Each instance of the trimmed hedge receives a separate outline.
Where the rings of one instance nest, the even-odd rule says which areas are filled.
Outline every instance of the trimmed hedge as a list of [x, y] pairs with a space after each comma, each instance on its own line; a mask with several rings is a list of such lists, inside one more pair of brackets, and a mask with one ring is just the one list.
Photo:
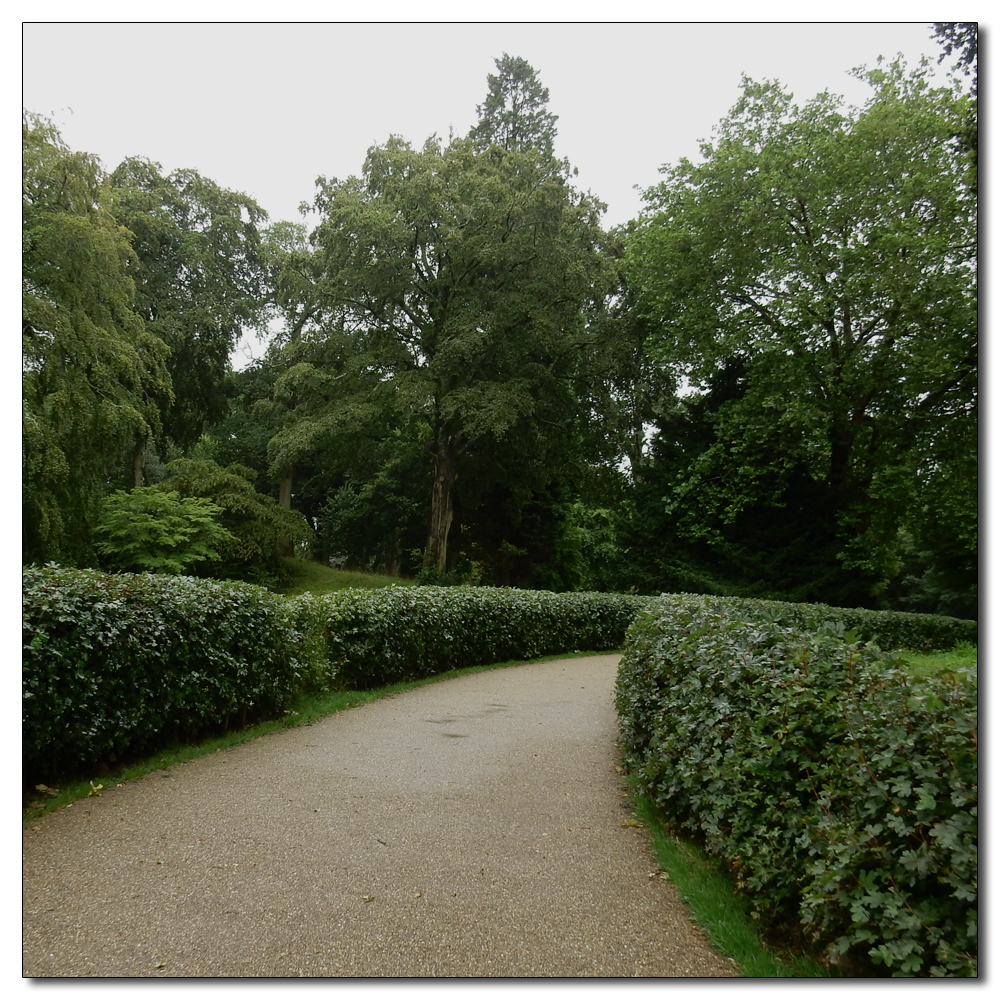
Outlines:
[[320, 596], [303, 595], [295, 599], [300, 622], [311, 622], [318, 635], [318, 647], [329, 665], [324, 683], [355, 689], [371, 688], [398, 681], [423, 678], [452, 669], [582, 650], [621, 649], [627, 628], [647, 599], [629, 595], [552, 592], [470, 587], [427, 587], [393, 587], [375, 590], [344, 590]]
[[796, 924], [845, 971], [863, 974], [975, 976], [977, 965], [977, 725], [975, 680], [973, 676], [914, 681], [901, 661], [872, 644], [860, 645], [836, 620], [804, 629], [748, 614], [750, 602], [679, 596], [654, 601], [631, 627], [615, 690], [625, 752], [643, 787], [670, 821], [704, 838], [709, 850], [721, 855], [762, 918], [778, 929]]
[[57, 774], [130, 755], [275, 713], [299, 687], [310, 665], [299, 655], [304, 642], [286, 601], [258, 586], [162, 575], [108, 574], [48, 566], [23, 570], [23, 767], [32, 777]]
[[297, 692], [336, 688], [366, 689], [467, 666], [583, 650], [620, 649], [626, 630], [645, 599], [625, 595], [571, 594], [479, 588], [400, 588], [346, 590], [319, 597], [308, 594], [287, 600], [255, 585], [159, 575], [109, 574], [50, 566], [23, 570], [23, 763], [26, 776], [41, 778], [79, 770], [276, 714]]
[[[885, 650], [905, 649], [922, 652], [949, 650], [963, 642], [978, 644], [978, 622], [945, 616], [918, 613], [838, 607], [822, 604], [801, 604], [761, 599], [712, 596], [712, 607], [729, 609], [735, 614], [808, 630], [819, 627], [825, 622], [837, 622], [865, 642], [874, 642]], [[661, 596], [666, 599], [681, 600], [698, 595], [677, 594]]]

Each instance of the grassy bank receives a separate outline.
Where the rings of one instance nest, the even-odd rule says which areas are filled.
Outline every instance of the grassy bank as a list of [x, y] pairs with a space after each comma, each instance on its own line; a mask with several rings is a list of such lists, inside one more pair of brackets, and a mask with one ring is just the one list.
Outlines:
[[279, 591], [286, 596], [293, 596], [305, 593], [322, 594], [349, 588], [380, 588], [390, 586], [415, 586], [415, 581], [397, 577], [359, 571], [351, 571], [335, 569], [315, 562], [292, 558], [286, 558], [282, 560], [288, 581]]

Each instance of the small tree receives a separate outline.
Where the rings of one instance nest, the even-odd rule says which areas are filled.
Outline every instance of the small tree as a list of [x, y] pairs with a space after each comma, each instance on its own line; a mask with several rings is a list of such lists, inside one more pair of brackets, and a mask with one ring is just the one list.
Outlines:
[[165, 492], [154, 487], [140, 487], [128, 492], [119, 490], [104, 500], [101, 518], [95, 531], [96, 547], [106, 568], [124, 572], [154, 572], [181, 574], [197, 561], [220, 558], [216, 547], [234, 541], [232, 534], [215, 521], [222, 509], [207, 500], [195, 497], [181, 498], [177, 492]]
[[279, 553], [286, 545], [311, 544], [314, 533], [300, 512], [284, 509], [270, 496], [257, 492], [253, 482], [255, 474], [252, 469], [236, 464], [224, 468], [211, 460], [178, 459], [168, 464], [165, 469], [166, 478], [154, 488], [164, 492], [174, 491], [184, 498], [214, 505], [220, 522], [229, 536], [218, 545], [219, 552], [200, 568], [199, 575], [210, 575], [214, 577], [247, 579], [259, 583], [270, 582], [281, 576], [282, 568]]

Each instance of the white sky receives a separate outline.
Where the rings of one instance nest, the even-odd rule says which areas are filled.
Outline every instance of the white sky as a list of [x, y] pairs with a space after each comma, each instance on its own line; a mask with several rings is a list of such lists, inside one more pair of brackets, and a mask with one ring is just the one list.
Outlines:
[[526, 58], [550, 92], [550, 110], [559, 116], [556, 151], [579, 169], [578, 183], [608, 203], [607, 225], [621, 224], [638, 213], [641, 201], [635, 187], [656, 183], [660, 165], [698, 154], [698, 143], [737, 100], [742, 71], [754, 78], [778, 78], [802, 101], [825, 89], [862, 102], [868, 89], [847, 75], [852, 68], [901, 51], [912, 64], [924, 53], [936, 61], [940, 50], [927, 23], [550, 23], [544, 24], [368, 23], [25, 23], [23, 31], [23, 106], [53, 118], [71, 148], [96, 154], [110, 171], [126, 156], [142, 154], [168, 169], [193, 168], [223, 186], [249, 194], [275, 219], [299, 220], [298, 205], [312, 198], [317, 175], [343, 177], [360, 172], [368, 148], [397, 133], [419, 146], [429, 135], [465, 134], [474, 123], [496, 58], [504, 52]]
[[[605, 226], [620, 225], [640, 213], [640, 191], [658, 181], [660, 165], [698, 156], [699, 144], [738, 99], [741, 75], [780, 80], [802, 102], [825, 89], [861, 104], [869, 94], [867, 86], [848, 75], [852, 68], [901, 53], [912, 66], [927, 54], [936, 68], [940, 51], [927, 21], [815, 23], [790, 22], [500, 23], [352, 23], [348, 22], [222, 23], [26, 22], [23, 26], [23, 107], [53, 119], [71, 149], [97, 154], [109, 171], [128, 156], [141, 155], [159, 162], [165, 171], [191, 167], [220, 185], [252, 196], [273, 220], [302, 220], [299, 205], [313, 198], [317, 175], [342, 178], [361, 172], [367, 149], [398, 133], [418, 147], [429, 135], [467, 134], [487, 93], [487, 76], [504, 52], [527, 59], [550, 92], [549, 109], [558, 116], [556, 151], [578, 169], [577, 186], [590, 190], [608, 205]], [[263, 353], [264, 346], [251, 338], [233, 356], [237, 368]], [[180, 3], [180, 15], [206, 6]], [[635, 6], [660, 13], [659, 3]], [[407, 14], [413, 7], [388, 4]]]

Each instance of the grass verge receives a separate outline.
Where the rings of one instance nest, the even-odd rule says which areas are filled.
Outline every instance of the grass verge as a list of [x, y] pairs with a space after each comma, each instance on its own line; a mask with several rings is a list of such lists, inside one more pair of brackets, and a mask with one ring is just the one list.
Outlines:
[[960, 643], [951, 650], [942, 652], [926, 654], [903, 650], [899, 654], [912, 670], [913, 676], [919, 678], [940, 677], [960, 671], [971, 671], [970, 679], [975, 683], [978, 661], [978, 646], [970, 643]]
[[763, 942], [758, 926], [750, 916], [747, 901], [735, 892], [733, 883], [720, 868], [718, 859], [711, 857], [694, 842], [673, 833], [665, 826], [651, 799], [641, 793], [635, 780], [627, 776], [634, 812], [648, 830], [651, 842], [661, 867], [677, 889], [699, 927], [704, 931], [714, 949], [734, 961], [744, 978], [828, 978], [831, 974], [825, 967], [810, 958], [789, 952], [778, 955]]

